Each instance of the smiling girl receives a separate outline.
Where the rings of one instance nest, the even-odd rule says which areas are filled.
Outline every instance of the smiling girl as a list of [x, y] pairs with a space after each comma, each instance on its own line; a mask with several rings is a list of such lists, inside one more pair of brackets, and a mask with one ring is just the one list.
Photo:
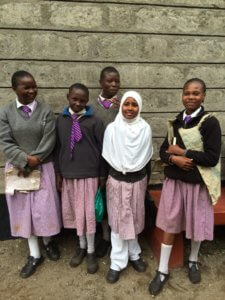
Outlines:
[[129, 259], [136, 272], [144, 272], [146, 268], [144, 261], [140, 257], [141, 250], [138, 241], [138, 235], [144, 228], [144, 199], [147, 186], [148, 166], [153, 153], [151, 127], [141, 118], [142, 100], [140, 95], [136, 91], [131, 91], [124, 94], [121, 100], [121, 104], [119, 112], [114, 122], [108, 125], [105, 132], [103, 146], [103, 156], [109, 165], [109, 175], [106, 186], [107, 194], [107, 207], [109, 219], [109, 224], [111, 228], [111, 240], [112, 244], [111, 259], [111, 265], [106, 278], [109, 283], [114, 283], [119, 279], [120, 271], [126, 268]]
[[[172, 123], [172, 135], [169, 134], [170, 130], [160, 149], [160, 156], [163, 162], [168, 164], [164, 171], [166, 179], [164, 181], [157, 218], [156, 226], [164, 231], [159, 267], [154, 278], [150, 284], [149, 290], [152, 295], [157, 295], [162, 289], [169, 277], [168, 264], [174, 240], [175, 234], [185, 230], [186, 238], [191, 240], [191, 251], [188, 264], [188, 276], [190, 281], [195, 284], [201, 282], [201, 276], [198, 261], [198, 254], [202, 240], [213, 240], [213, 235], [214, 223], [213, 206], [217, 201], [220, 195], [220, 166], [221, 132], [219, 122], [212, 114], [205, 112], [203, 105], [205, 99], [206, 89], [205, 83], [200, 79], [194, 78], [189, 80], [184, 84], [182, 96], [182, 101], [185, 109], [180, 113]], [[177, 145], [172, 145], [175, 138]]]
[[105, 181], [105, 170], [103, 160], [101, 156], [104, 129], [103, 122], [93, 115], [92, 108], [87, 105], [89, 100], [89, 92], [87, 87], [79, 82], [71, 86], [67, 95], [69, 106], [67, 106], [59, 116], [57, 120], [57, 152], [56, 156], [57, 184], [58, 189], [62, 192], [62, 211], [64, 227], [76, 229], [79, 240], [80, 247], [70, 260], [70, 267], [76, 267], [80, 265], [87, 255], [87, 271], [92, 274], [98, 271], [98, 265], [95, 253], [95, 233], [96, 229], [95, 210], [95, 197], [99, 184]]
[[6, 172], [14, 166], [19, 176], [27, 177], [36, 169], [40, 171], [40, 189], [33, 191], [14, 191], [14, 195], [6, 194], [10, 218], [11, 231], [13, 236], [27, 238], [30, 252], [27, 262], [20, 272], [21, 278], [26, 278], [32, 275], [43, 261], [38, 242], [38, 236], [42, 236], [48, 258], [52, 260], [59, 260], [59, 253], [55, 244], [50, 240], [50, 236], [54, 235], [60, 232], [61, 225], [60, 210], [58, 195], [56, 190], [52, 151], [55, 145], [55, 121], [54, 114], [46, 104], [40, 102], [36, 99], [37, 93], [37, 86], [34, 77], [29, 73], [25, 71], [16, 71], [12, 77], [12, 87], [17, 96], [16, 100], [12, 101], [4, 108], [0, 111], [0, 146], [4, 153], [7, 160], [6, 167]]

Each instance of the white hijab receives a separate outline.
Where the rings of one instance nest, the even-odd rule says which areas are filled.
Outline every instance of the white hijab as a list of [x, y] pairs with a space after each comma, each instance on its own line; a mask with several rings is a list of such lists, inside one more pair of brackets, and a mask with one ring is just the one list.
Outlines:
[[[142, 98], [137, 92], [133, 91], [129, 91], [124, 94], [121, 100], [120, 108], [114, 122], [110, 123], [107, 127], [105, 131], [103, 143], [103, 151], [102, 155], [107, 162], [116, 170], [125, 174], [128, 172], [135, 172], [140, 170], [144, 168], [151, 158], [153, 153], [152, 140], [152, 133], [150, 125], [146, 121], [142, 119], [140, 115], [142, 108]], [[139, 108], [138, 115], [133, 119], [129, 120], [124, 117], [122, 113], [122, 107], [125, 101], [129, 97], [134, 98], [138, 104]]]

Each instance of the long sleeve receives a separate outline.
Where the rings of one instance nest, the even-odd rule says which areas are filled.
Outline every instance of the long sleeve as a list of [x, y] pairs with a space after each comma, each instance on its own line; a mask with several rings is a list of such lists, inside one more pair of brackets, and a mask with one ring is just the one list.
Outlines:
[[170, 154], [166, 153], [166, 152], [168, 149], [169, 145], [168, 141], [168, 137], [167, 135], [163, 142], [160, 148], [160, 152], [159, 152], [161, 160], [165, 163], [168, 163], [169, 161]]
[[30, 155], [35, 155], [39, 157], [42, 161], [48, 157], [53, 151], [55, 146], [56, 140], [55, 123], [55, 119], [54, 115], [52, 111], [49, 111], [49, 112], [46, 118], [44, 126], [42, 138], [38, 146], [35, 150], [30, 153]]
[[211, 117], [204, 121], [200, 130], [202, 135], [203, 145], [204, 151], [196, 151], [189, 149], [188, 150], [186, 154], [186, 157], [193, 159], [194, 163], [198, 165], [209, 167], [211, 167], [215, 166], [218, 162], [220, 156], [221, 148], [221, 129], [218, 121], [215, 117]]
[[59, 119], [57, 117], [56, 124], [56, 144], [54, 150], [54, 163], [55, 171], [56, 173], [60, 173], [60, 170], [59, 157], [61, 145], [59, 136], [58, 131], [58, 123]]
[[6, 159], [16, 167], [20, 168], [24, 168], [26, 166], [27, 162], [27, 155], [19, 146], [13, 136], [10, 124], [7, 116], [7, 112], [5, 110], [1, 110], [0, 115], [0, 147], [6, 157]]

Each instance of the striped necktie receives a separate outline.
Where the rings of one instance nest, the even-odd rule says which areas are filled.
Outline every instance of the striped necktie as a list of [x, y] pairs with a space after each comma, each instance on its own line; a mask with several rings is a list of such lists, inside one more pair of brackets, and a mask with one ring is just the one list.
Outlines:
[[27, 105], [23, 105], [22, 107], [21, 105], [21, 110], [23, 111], [27, 118], [28, 117], [29, 118], [30, 117], [29, 112], [30, 114], [31, 110]]
[[71, 159], [73, 158], [75, 143], [79, 142], [82, 138], [82, 134], [79, 123], [78, 122], [78, 116], [75, 114], [74, 114], [70, 117], [72, 117], [72, 123], [71, 134], [70, 151], [71, 155]]

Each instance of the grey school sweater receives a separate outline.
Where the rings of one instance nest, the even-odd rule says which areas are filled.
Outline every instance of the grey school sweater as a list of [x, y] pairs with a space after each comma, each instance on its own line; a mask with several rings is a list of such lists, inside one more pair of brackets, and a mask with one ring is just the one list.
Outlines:
[[54, 115], [49, 106], [43, 103], [37, 101], [37, 105], [30, 118], [26, 117], [21, 109], [17, 108], [16, 101], [12, 101], [7, 106], [0, 110], [0, 148], [5, 155], [6, 159], [16, 167], [23, 168], [27, 165], [27, 155], [34, 155], [40, 158], [44, 162], [48, 162], [52, 160], [52, 156], [51, 155], [55, 145], [55, 120]]

